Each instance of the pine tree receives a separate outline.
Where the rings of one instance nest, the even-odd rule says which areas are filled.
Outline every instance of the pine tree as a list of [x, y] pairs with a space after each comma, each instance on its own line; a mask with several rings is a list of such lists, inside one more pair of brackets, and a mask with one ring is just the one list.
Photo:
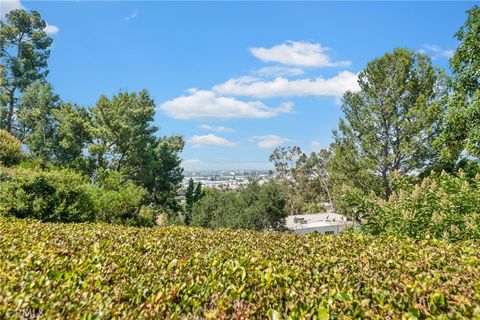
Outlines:
[[190, 225], [192, 208], [195, 201], [195, 187], [194, 182], [192, 178], [190, 178], [188, 186], [186, 192], [185, 196], [186, 198], [186, 204], [184, 221], [186, 225]]

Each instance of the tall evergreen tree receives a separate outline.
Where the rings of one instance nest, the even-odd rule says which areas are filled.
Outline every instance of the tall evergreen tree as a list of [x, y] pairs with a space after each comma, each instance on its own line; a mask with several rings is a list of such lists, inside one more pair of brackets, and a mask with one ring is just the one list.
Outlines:
[[149, 162], [144, 164], [142, 178], [143, 184], [152, 195], [155, 203], [171, 210], [177, 213], [181, 208], [177, 200], [180, 188], [180, 184], [183, 179], [183, 169], [181, 166], [181, 160], [180, 156], [185, 144], [183, 137], [179, 136], [169, 136], [165, 137], [157, 138], [153, 152], [153, 156]]
[[199, 201], [204, 195], [204, 192], [202, 187], [202, 183], [200, 182], [198, 182], [195, 188], [194, 195], [194, 203]]
[[191, 221], [192, 213], [192, 209], [195, 204], [196, 203], [201, 200], [204, 194], [201, 182], [199, 182], [195, 184], [192, 177], [191, 179], [190, 177], [188, 186], [186, 190], [185, 197], [186, 198], [185, 215], [184, 221], [186, 225], [190, 225]]
[[184, 221], [186, 225], [190, 225], [192, 208], [195, 201], [195, 187], [194, 182], [192, 177], [191, 179], [190, 177], [188, 186], [185, 195], [186, 204]]
[[183, 138], [179, 136], [165, 137], [160, 138], [156, 136], [158, 129], [153, 125], [155, 104], [146, 89], [138, 93], [121, 93], [110, 99], [102, 95], [92, 110], [92, 133], [93, 143], [89, 145], [89, 150], [96, 163], [97, 168], [119, 171], [129, 179], [146, 188], [152, 196], [152, 201], [157, 204], [176, 211], [180, 209], [176, 199], [180, 183], [183, 178], [183, 170], [180, 165], [181, 161], [179, 154], [183, 150], [184, 144]]
[[336, 153], [333, 160], [335, 167], [349, 172], [344, 174], [356, 173], [355, 168], [360, 166], [358, 181], [364, 175], [372, 176], [372, 180], [379, 180], [382, 186], [380, 192], [383, 197], [388, 197], [392, 191], [389, 179], [392, 172], [397, 171], [403, 174], [414, 174], [422, 171], [435, 162], [438, 157], [433, 143], [439, 132], [439, 127], [446, 103], [448, 89], [447, 78], [441, 70], [432, 66], [430, 57], [404, 49], [397, 49], [368, 63], [367, 67], [359, 74], [358, 81], [360, 88], [359, 92], [348, 92], [344, 95], [342, 109], [346, 117], [340, 121], [338, 130], [334, 133]]
[[59, 107], [53, 110], [53, 114], [56, 124], [54, 135], [54, 148], [53, 152], [54, 156], [53, 161], [58, 164], [78, 169], [90, 175], [94, 169], [91, 159], [88, 159], [85, 152], [92, 140], [92, 124], [91, 116], [87, 109], [77, 105], [73, 105], [69, 103], [61, 103]]
[[46, 162], [78, 169], [88, 173], [92, 171], [84, 152], [91, 141], [91, 122], [90, 115], [87, 109], [67, 103], [61, 103], [59, 98], [53, 91], [50, 83], [36, 81], [27, 87], [22, 95], [19, 102], [17, 122], [17, 134], [28, 148], [31, 156]]
[[89, 147], [91, 153], [95, 158], [99, 167], [121, 171], [136, 180], [141, 180], [139, 167], [142, 162], [151, 158], [156, 140], [154, 134], [158, 129], [152, 125], [155, 109], [155, 105], [148, 92], [144, 90], [139, 93], [140, 94], [123, 92], [110, 99], [104, 96], [100, 97], [92, 111], [93, 117], [93, 130], [92, 130], [94, 141]]
[[35, 81], [43, 81], [46, 77], [48, 73], [47, 66], [47, 60], [50, 54], [49, 48], [53, 40], [45, 33], [46, 23], [36, 11], [29, 13], [23, 10], [12, 10], [6, 16], [6, 21], [0, 21], [0, 84], [2, 88], [1, 92], [3, 96], [0, 100], [7, 105], [2, 104], [3, 114], [2, 124], [8, 132], [14, 132], [14, 118], [17, 106], [17, 100], [18, 94], [24, 91], [29, 85]]
[[37, 81], [27, 87], [22, 95], [18, 104], [17, 135], [20, 140], [28, 147], [31, 154], [35, 157], [43, 159], [45, 161], [51, 161], [53, 158], [55, 140], [56, 122], [53, 116], [54, 110], [58, 108], [59, 102], [59, 97], [53, 93], [52, 86], [48, 83], [44, 83]]

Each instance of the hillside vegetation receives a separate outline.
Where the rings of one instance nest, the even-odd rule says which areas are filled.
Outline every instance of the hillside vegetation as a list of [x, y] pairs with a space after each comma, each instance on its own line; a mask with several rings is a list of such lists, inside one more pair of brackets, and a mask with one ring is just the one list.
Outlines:
[[416, 240], [346, 234], [338, 237], [317, 235], [299, 236], [290, 233], [220, 230], [181, 227], [141, 228], [102, 224], [71, 224], [49, 223], [0, 217], [0, 318], [19, 318], [25, 311], [47, 318], [80, 318], [89, 319], [130, 318], [176, 318], [181, 316], [207, 318], [294, 318], [341, 319], [355, 317], [384, 319], [401, 318], [419, 319], [434, 318], [480, 318], [480, 243], [475, 241]]

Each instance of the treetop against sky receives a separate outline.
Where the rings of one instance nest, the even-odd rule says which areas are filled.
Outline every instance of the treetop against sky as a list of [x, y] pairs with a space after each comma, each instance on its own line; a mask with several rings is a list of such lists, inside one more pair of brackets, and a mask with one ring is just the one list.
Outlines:
[[164, 135], [176, 133], [183, 134], [187, 142], [183, 156], [185, 169], [258, 169], [271, 168], [267, 158], [276, 146], [288, 144], [298, 145], [307, 152], [327, 147], [332, 140], [332, 132], [342, 115], [340, 104], [344, 91], [358, 89], [357, 75], [369, 61], [397, 47], [404, 47], [430, 55], [434, 64], [443, 68], [449, 73], [448, 61], [457, 45], [453, 35], [464, 22], [467, 9], [473, 6], [473, 2], [277, 2], [188, 2], [58, 1], [21, 1], [1, 0], [0, 13], [2, 19], [9, 10], [20, 8], [38, 11], [47, 22], [46, 31], [53, 37], [48, 80], [62, 99], [92, 107], [100, 95], [112, 96], [121, 90], [138, 91], [147, 87], [156, 103], [156, 124]]

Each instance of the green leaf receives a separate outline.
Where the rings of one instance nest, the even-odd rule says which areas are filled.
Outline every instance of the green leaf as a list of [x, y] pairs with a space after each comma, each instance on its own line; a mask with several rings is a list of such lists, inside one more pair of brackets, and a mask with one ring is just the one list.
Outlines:
[[268, 316], [270, 320], [277, 320], [281, 319], [281, 317], [279, 313], [275, 310], [273, 309], [269, 309], [268, 312]]

